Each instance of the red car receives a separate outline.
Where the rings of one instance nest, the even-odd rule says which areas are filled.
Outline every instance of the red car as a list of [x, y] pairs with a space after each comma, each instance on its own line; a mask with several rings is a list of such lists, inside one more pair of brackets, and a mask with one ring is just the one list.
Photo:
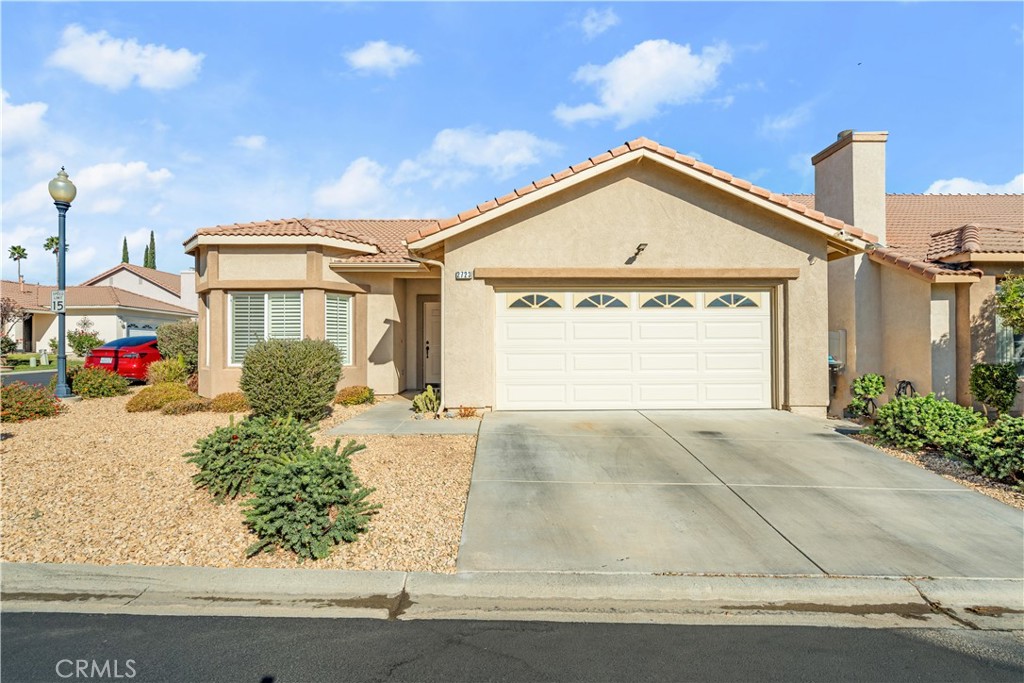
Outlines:
[[150, 363], [161, 360], [161, 355], [157, 347], [157, 340], [155, 336], [133, 336], [112, 341], [94, 349], [86, 356], [84, 367], [100, 367], [132, 380], [145, 381]]

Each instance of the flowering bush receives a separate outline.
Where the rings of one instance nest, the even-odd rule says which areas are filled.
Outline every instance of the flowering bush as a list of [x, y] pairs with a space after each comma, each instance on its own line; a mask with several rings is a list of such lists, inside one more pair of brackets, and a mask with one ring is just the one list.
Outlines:
[[18, 422], [46, 417], [52, 417], [66, 409], [62, 402], [54, 396], [52, 392], [43, 387], [33, 386], [17, 380], [0, 388], [0, 422]]

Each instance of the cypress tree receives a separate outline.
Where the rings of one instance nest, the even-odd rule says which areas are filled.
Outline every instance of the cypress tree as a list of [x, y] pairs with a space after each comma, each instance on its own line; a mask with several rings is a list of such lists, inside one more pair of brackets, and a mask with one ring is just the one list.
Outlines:
[[147, 244], [144, 251], [143, 263], [143, 267], [149, 267], [150, 255], [150, 249]]
[[147, 267], [154, 269], [157, 267], [156, 260], [156, 249], [154, 233], [151, 229], [150, 237], [149, 252], [149, 263]]
[[121, 263], [129, 263], [129, 255], [127, 243], [126, 238], [123, 238], [122, 250], [122, 254]]

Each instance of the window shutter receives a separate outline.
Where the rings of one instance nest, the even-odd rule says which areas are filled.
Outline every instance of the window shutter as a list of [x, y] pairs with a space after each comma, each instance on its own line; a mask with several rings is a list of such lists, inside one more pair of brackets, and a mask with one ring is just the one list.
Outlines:
[[269, 308], [269, 339], [277, 339], [298, 340], [302, 338], [302, 311], [301, 294], [297, 292], [273, 292], [266, 295]]
[[327, 339], [335, 345], [341, 355], [343, 365], [351, 365], [351, 296], [328, 294], [326, 298], [325, 326]]
[[239, 364], [243, 361], [246, 351], [256, 343], [264, 340], [265, 310], [265, 294], [236, 293], [231, 295], [231, 324], [232, 328], [231, 359], [231, 364]]

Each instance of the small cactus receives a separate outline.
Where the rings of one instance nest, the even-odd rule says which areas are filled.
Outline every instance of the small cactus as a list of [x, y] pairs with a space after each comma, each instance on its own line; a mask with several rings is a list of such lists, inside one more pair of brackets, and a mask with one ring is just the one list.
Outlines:
[[416, 413], [436, 413], [440, 405], [440, 398], [439, 394], [435, 393], [432, 386], [428, 385], [425, 391], [415, 396], [412, 401], [413, 409]]

